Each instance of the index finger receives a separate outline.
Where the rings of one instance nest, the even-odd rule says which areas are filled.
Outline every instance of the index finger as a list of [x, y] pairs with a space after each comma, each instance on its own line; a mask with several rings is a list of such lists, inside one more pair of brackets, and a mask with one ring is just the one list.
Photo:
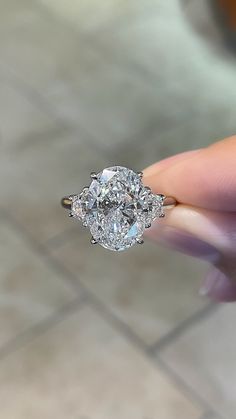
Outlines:
[[228, 211], [236, 211], [236, 136], [234, 136], [216, 143], [204, 149], [199, 150], [197, 153], [190, 153], [183, 159], [174, 159], [160, 169], [160, 163], [153, 165], [144, 172], [144, 182], [156, 193], [161, 193], [167, 196], [172, 196], [176, 198], [178, 202], [186, 204], [213, 210]]

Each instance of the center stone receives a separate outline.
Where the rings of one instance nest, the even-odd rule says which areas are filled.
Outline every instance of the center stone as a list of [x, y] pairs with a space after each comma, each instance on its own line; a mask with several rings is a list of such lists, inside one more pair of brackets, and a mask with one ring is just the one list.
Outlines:
[[83, 221], [84, 225], [88, 226], [94, 239], [105, 248], [116, 251], [125, 250], [141, 240], [145, 227], [150, 226], [152, 220], [157, 217], [162, 213], [162, 198], [157, 195], [153, 195], [151, 191], [143, 185], [140, 176], [132, 170], [119, 166], [116, 166], [105, 169], [96, 175], [96, 179], [92, 180], [89, 188], [85, 189], [80, 195], [73, 198], [72, 207], [72, 216]]

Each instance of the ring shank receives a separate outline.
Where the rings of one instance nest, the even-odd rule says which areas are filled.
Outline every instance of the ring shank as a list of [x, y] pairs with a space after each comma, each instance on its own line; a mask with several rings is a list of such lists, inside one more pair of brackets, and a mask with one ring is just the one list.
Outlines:
[[163, 207], [166, 209], [170, 209], [176, 206], [177, 204], [177, 202], [175, 198], [171, 197], [167, 196], [169, 197], [165, 197], [163, 204]]
[[71, 209], [72, 199], [71, 201], [70, 196], [66, 196], [61, 199], [61, 204], [63, 208], [64, 206], [64, 208], [69, 210]]
[[[171, 197], [166, 197], [164, 198], [163, 207], [166, 209], [170, 209], [177, 205], [177, 202], [175, 198]], [[71, 196], [66, 196], [61, 199], [61, 205], [66, 209], [70, 210], [71, 209], [72, 199], [71, 201]]]

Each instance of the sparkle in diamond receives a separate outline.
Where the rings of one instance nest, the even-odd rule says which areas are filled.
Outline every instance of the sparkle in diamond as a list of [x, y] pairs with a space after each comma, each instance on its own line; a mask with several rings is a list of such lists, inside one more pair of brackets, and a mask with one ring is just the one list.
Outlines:
[[141, 238], [146, 227], [150, 225], [153, 219], [161, 215], [162, 211], [162, 199], [157, 195], [153, 195], [150, 190], [144, 187], [138, 174], [131, 170], [120, 166], [116, 166], [105, 169], [97, 175], [97, 179], [94, 179], [87, 190], [83, 191], [81, 195], [73, 199], [72, 206], [72, 215], [81, 220], [88, 226], [94, 239], [107, 249], [118, 251], [124, 250], [135, 244]]

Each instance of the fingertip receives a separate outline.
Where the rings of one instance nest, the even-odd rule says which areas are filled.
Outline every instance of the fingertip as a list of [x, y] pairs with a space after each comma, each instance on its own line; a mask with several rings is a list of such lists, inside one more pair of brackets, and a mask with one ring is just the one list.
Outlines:
[[236, 137], [231, 137], [205, 148], [178, 155], [149, 167], [144, 172], [144, 182], [156, 193], [173, 196], [180, 202], [197, 207], [230, 212], [236, 212], [236, 198], [235, 194], [236, 186], [235, 156], [236, 150]]
[[161, 171], [166, 169], [172, 165], [199, 152], [202, 149], [198, 149], [194, 150], [191, 150], [176, 154], [161, 160], [149, 166], [143, 170], [144, 178], [144, 180], [149, 178], [150, 177], [155, 176]]

